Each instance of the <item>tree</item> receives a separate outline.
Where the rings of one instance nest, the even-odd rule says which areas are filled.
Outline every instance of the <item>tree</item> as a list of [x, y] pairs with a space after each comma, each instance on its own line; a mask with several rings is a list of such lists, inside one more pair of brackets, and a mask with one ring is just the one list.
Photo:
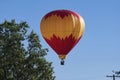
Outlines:
[[45, 58], [45, 57], [47, 54], [48, 50], [46, 49], [42, 49], [38, 35], [32, 31], [31, 30], [30, 34], [27, 33], [28, 31], [29, 26], [28, 25], [26, 22], [16, 23], [15, 20], [11, 20], [10, 22], [8, 21], [4, 21], [4, 22], [0, 24], [0, 80], [54, 80], [55, 78], [53, 69], [52, 64], [52, 62], [48, 62]]

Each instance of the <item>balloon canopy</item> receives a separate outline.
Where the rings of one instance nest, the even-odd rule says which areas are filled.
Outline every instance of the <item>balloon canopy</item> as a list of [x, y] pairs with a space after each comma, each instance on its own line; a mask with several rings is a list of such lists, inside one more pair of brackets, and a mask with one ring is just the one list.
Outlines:
[[42, 19], [40, 24], [40, 28], [42, 35], [45, 40], [57, 54], [62, 61], [61, 62], [61, 64], [65, 63], [63, 61], [64, 60], [66, 56], [71, 50], [78, 42], [81, 38], [83, 34], [85, 25], [83, 18], [77, 13], [70, 10], [55, 10], [53, 11], [52, 11], [46, 14]]

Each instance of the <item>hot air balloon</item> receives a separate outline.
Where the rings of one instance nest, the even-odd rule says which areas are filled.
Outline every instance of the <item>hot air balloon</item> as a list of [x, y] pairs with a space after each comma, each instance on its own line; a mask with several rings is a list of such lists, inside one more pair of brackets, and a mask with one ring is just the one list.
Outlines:
[[66, 57], [66, 56], [71, 50], [78, 42], [81, 38], [83, 34], [85, 25], [83, 18], [77, 13], [70, 10], [55, 10], [53, 11], [52, 11], [46, 14], [42, 19], [40, 23], [40, 30], [42, 35], [45, 40], [57, 54], [61, 60], [61, 65], [64, 65], [64, 60]]

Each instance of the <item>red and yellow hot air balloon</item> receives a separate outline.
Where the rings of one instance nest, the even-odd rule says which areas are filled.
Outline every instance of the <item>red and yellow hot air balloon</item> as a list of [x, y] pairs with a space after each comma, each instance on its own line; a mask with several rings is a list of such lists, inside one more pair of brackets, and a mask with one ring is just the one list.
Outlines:
[[40, 28], [42, 35], [45, 40], [58, 55], [61, 60], [61, 64], [64, 65], [64, 60], [66, 56], [70, 51], [78, 42], [81, 38], [83, 34], [85, 25], [83, 18], [77, 13], [70, 10], [56, 10], [52, 11], [45, 15], [42, 19], [40, 24]]

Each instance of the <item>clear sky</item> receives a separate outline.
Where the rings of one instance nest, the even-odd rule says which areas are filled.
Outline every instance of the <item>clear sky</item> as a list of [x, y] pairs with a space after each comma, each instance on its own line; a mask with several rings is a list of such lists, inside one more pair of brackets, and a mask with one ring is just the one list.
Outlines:
[[[120, 0], [0, 0], [0, 23], [4, 21], [5, 20], [9, 20], [14, 19], [18, 22], [23, 21], [27, 21], [30, 26], [30, 29], [33, 29], [40, 37], [41, 43], [43, 47], [44, 48], [48, 48], [49, 50], [48, 54], [46, 57], [48, 61], [53, 62], [54, 71], [55, 71], [56, 80], [112, 80], [112, 78], [106, 78], [106, 75], [112, 75], [112, 70], [120, 70]], [[65, 65], [63, 66], [60, 65], [60, 61], [58, 57], [55, 53], [47, 44], [42, 37], [40, 31], [39, 27], [40, 25], [40, 21], [43, 16], [50, 11], [55, 10], [57, 9], [67, 9], [72, 10], [78, 13], [84, 18], [86, 25], [84, 34], [81, 40], [72, 50], [68, 55], [66, 59]], [[120, 78], [115, 79], [119, 80]]]

